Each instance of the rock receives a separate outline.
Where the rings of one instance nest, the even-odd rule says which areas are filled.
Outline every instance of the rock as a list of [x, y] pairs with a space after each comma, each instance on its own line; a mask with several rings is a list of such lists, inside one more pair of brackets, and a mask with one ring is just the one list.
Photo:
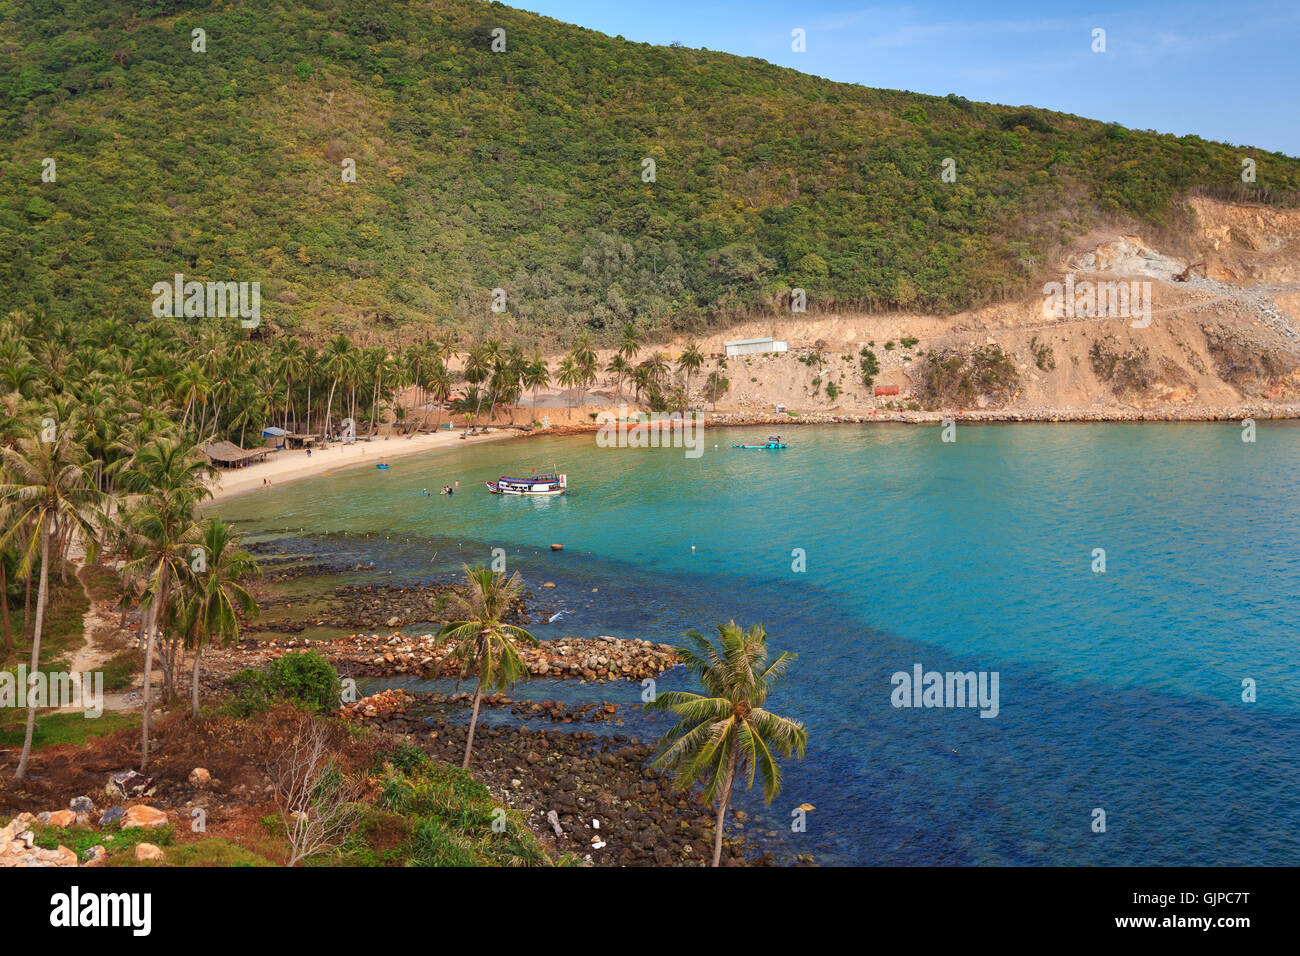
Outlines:
[[55, 850], [48, 850], [34, 846], [32, 839], [32, 834], [28, 831], [18, 832], [18, 824], [16, 819], [0, 830], [0, 868], [15, 867], [78, 867], [79, 861], [76, 854], [66, 847], [60, 846]]
[[65, 828], [72, 825], [75, 822], [76, 816], [71, 810], [60, 810], [49, 814], [48, 824], [53, 827]]
[[169, 821], [165, 812], [144, 804], [130, 806], [121, 818], [120, 824], [122, 829], [137, 827], [149, 829], [156, 829], [167, 825]]
[[563, 831], [559, 822], [558, 816], [555, 810], [549, 810], [545, 818], [554, 831], [557, 838], [563, 837]]
[[141, 843], [136, 845], [134, 852], [134, 858], [141, 861], [148, 860], [161, 860], [164, 856], [162, 849], [154, 845], [147, 843]]
[[556, 552], [562, 551], [564, 547], [563, 544], [555, 543], [550, 545], [551, 551]]
[[110, 799], [119, 800], [125, 800], [148, 795], [152, 787], [153, 779], [133, 771], [122, 771], [112, 775], [106, 785], [105, 790]]
[[202, 788], [210, 782], [211, 778], [209, 771], [201, 767], [196, 767], [189, 774], [189, 782], [191, 786]]
[[87, 796], [78, 796], [71, 800], [69, 806], [72, 812], [78, 816], [94, 814], [96, 808], [91, 798]]
[[117, 822], [124, 816], [125, 810], [121, 807], [112, 807], [105, 811], [105, 813], [100, 817], [99, 826], [103, 827], [111, 825]]
[[83, 855], [86, 861], [86, 865], [91, 866], [96, 865], [109, 857], [105, 847], [98, 844], [87, 849]]

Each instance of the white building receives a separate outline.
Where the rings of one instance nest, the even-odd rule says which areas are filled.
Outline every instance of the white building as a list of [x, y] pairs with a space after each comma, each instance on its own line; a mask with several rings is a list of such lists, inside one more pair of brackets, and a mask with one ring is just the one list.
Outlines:
[[752, 339], [740, 340], [724, 343], [726, 357], [770, 353], [785, 353], [788, 349], [787, 343], [769, 338], [756, 338]]

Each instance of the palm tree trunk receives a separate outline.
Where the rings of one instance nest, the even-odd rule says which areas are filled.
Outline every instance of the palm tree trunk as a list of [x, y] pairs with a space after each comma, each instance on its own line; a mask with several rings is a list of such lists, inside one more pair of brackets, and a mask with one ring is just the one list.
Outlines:
[[166, 602], [169, 580], [164, 576], [150, 610], [150, 620], [147, 632], [146, 649], [144, 668], [141, 772], [146, 769], [149, 753], [149, 735], [152, 710], [152, 672], [158, 621]]
[[324, 437], [323, 444], [328, 447], [329, 441], [329, 435], [330, 421], [332, 417], [332, 401], [337, 383], [337, 378], [334, 384], [331, 388], [329, 395], [324, 424]]
[[13, 652], [14, 644], [10, 621], [7, 590], [7, 576], [3, 556], [0, 554], [0, 611], [3, 615], [3, 632], [6, 651]]
[[[42, 555], [30, 670], [28, 675], [29, 679], [37, 673], [39, 666], [40, 643], [48, 594], [49, 541], [50, 533], [48, 520], [42, 523]], [[36, 709], [35, 701], [29, 691], [28, 696], [26, 726], [23, 746], [15, 777], [18, 781], [24, 779], [30, 755], [33, 740]]]
[[725, 816], [731, 795], [738, 755], [734, 741], [733, 746], [729, 760], [727, 774], [723, 790], [718, 798], [718, 806], [715, 831], [715, 842], [712, 866], [718, 867], [720, 862], [725, 824]]
[[472, 715], [467, 738], [467, 744], [462, 767], [463, 771], [468, 768], [472, 749], [472, 745], [482, 696], [482, 681], [480, 680], [476, 689], [473, 705]]
[[30, 611], [31, 595], [31, 570], [29, 565], [25, 578], [24, 614], [23, 623], [23, 640], [26, 641], [29, 636]]
[[200, 707], [199, 688], [201, 645], [196, 644], [193, 663], [192, 682], [192, 716], [198, 719]]

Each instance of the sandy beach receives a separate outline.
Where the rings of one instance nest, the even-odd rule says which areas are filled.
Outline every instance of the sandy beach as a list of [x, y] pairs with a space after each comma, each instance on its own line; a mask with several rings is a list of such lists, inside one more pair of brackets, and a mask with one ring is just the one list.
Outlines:
[[218, 502], [249, 491], [266, 490], [265, 482], [269, 479], [271, 489], [282, 484], [347, 468], [390, 461], [435, 449], [518, 437], [520, 433], [512, 429], [498, 428], [489, 432], [475, 434], [462, 439], [460, 430], [421, 434], [411, 437], [378, 438], [368, 441], [363, 439], [349, 445], [334, 443], [327, 449], [316, 449], [310, 455], [304, 450], [288, 450], [273, 452], [266, 461], [242, 468], [223, 470], [219, 476], [207, 481], [213, 492], [210, 502]]

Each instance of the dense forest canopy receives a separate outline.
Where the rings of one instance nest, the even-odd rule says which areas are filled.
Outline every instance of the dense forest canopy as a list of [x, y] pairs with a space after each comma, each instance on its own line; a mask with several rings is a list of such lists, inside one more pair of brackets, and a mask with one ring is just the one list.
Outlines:
[[[1275, 153], [1129, 129], [1054, 112], [846, 85], [728, 54], [628, 42], [503, 6], [466, 0], [0, 0], [0, 314], [18, 308], [53, 319], [115, 318], [132, 324], [150, 319], [151, 286], [182, 272], [187, 280], [260, 282], [265, 330], [394, 337], [449, 324], [475, 335], [487, 327], [560, 341], [585, 332], [607, 342], [630, 320], [650, 336], [783, 305], [794, 287], [807, 289], [809, 308], [919, 308], [948, 311], [1027, 291], [1053, 253], [1100, 221], [1170, 225], [1180, 196], [1196, 191], [1291, 203], [1300, 188], [1300, 162]], [[1241, 183], [1241, 160], [1256, 161], [1257, 182]], [[506, 290], [507, 312], [490, 311], [493, 288]], [[955, 183], [940, 176], [947, 158], [955, 163]], [[497, 29], [504, 30], [505, 52], [492, 52]], [[348, 159], [355, 162], [355, 182], [343, 181]]]

